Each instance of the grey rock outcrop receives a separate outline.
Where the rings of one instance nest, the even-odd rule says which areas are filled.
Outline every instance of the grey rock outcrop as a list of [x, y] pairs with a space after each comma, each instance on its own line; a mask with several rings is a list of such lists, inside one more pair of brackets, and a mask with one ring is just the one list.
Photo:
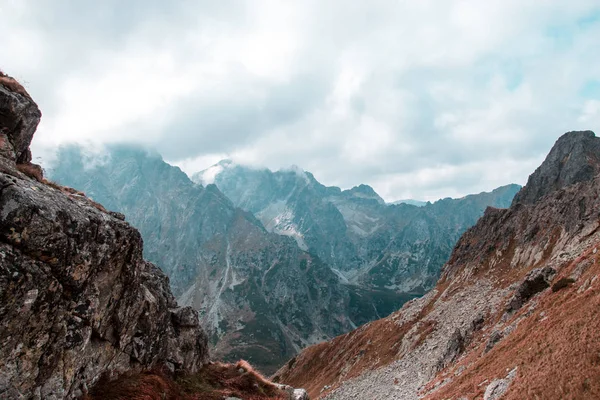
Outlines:
[[501, 379], [495, 380], [489, 385], [488, 385], [484, 394], [483, 400], [497, 400], [501, 399], [504, 394], [508, 391], [510, 385], [516, 376], [518, 367], [514, 367], [505, 378]]
[[306, 390], [302, 389], [295, 389], [292, 394], [291, 400], [310, 400]]
[[590, 181], [600, 172], [600, 139], [591, 131], [572, 131], [564, 134], [557, 141], [543, 163], [529, 178], [527, 184], [514, 198], [513, 204], [521, 203], [528, 204], [534, 203], [542, 197], [553, 191], [576, 183]]
[[[41, 118], [41, 112], [36, 104], [16, 81], [0, 72], [0, 155], [18, 163], [27, 163], [31, 161], [31, 154], [29, 148], [32, 138]], [[17, 86], [20, 90], [14, 91]]]
[[306, 390], [304, 389], [297, 389], [292, 387], [288, 385], [279, 384], [275, 384], [280, 390], [287, 394], [289, 400], [310, 400], [310, 399]]
[[437, 367], [438, 370], [441, 370], [449, 365], [457, 359], [464, 351], [467, 344], [467, 339], [458, 328], [454, 332], [451, 336], [448, 341], [446, 349], [443, 356], [439, 361]]
[[531, 298], [538, 293], [550, 287], [551, 282], [556, 273], [555, 269], [551, 267], [545, 267], [532, 270], [518, 286], [513, 297], [510, 301], [507, 307], [507, 312], [512, 312], [518, 310]]
[[484, 352], [486, 353], [490, 351], [495, 345], [503, 339], [504, 335], [503, 331], [494, 330], [490, 335], [485, 347]]
[[199, 325], [196, 311], [178, 306], [170, 290], [168, 279], [157, 267], [143, 259], [141, 234], [126, 222], [107, 213], [102, 206], [73, 191], [34, 180], [20, 173], [16, 165], [30, 160], [29, 145], [40, 117], [38, 108], [28, 95], [16, 92], [0, 82], [0, 127], [4, 149], [9, 144], [15, 157], [0, 155], [0, 358], [0, 397], [57, 399], [78, 397], [104, 373], [163, 366], [184, 372], [194, 372], [208, 360], [207, 338]]

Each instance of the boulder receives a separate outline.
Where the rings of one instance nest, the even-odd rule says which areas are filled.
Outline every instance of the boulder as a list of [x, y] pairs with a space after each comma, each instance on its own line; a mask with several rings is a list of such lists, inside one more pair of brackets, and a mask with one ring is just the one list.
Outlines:
[[556, 275], [556, 270], [547, 266], [547, 267], [535, 269], [529, 272], [523, 281], [517, 287], [514, 294], [507, 307], [507, 312], [513, 312], [519, 309], [530, 299], [536, 294], [544, 290], [550, 286], [552, 279]]

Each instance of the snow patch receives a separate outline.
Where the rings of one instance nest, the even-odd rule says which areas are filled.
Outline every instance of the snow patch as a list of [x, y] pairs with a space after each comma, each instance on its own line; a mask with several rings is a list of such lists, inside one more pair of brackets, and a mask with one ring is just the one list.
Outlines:
[[292, 237], [303, 251], [307, 251], [308, 247], [304, 239], [303, 235], [299, 230], [297, 225], [294, 221], [294, 212], [288, 208], [286, 204], [286, 200], [280, 200], [270, 204], [269, 206], [258, 213], [256, 215], [263, 224], [267, 231], [281, 235]]
[[236, 273], [232, 269], [231, 274], [231, 281], [229, 284], [228, 289], [232, 290], [237, 286], [241, 284], [245, 281], [245, 279], [241, 277], [238, 277]]
[[298, 231], [297, 231], [295, 227], [289, 226], [284, 230], [278, 229], [273, 230], [274, 233], [291, 237], [296, 240], [298, 247], [304, 251], [308, 251], [308, 247], [304, 239], [302, 234]]

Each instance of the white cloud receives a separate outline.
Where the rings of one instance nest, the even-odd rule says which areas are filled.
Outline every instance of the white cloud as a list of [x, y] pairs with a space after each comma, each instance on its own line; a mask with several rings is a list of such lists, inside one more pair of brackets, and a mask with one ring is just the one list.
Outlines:
[[584, 105], [581, 114], [578, 119], [582, 126], [596, 126], [600, 125], [600, 100], [587, 100]]
[[581, 96], [581, 89], [588, 81], [599, 80], [600, 7], [595, 0], [554, 1], [517, 0], [329, 1], [282, 2], [273, 0], [182, 1], [82, 2], [63, 0], [0, 0], [0, 36], [5, 39], [0, 50], [0, 67], [23, 80], [45, 114], [34, 144], [34, 153], [71, 140], [101, 143], [124, 141], [150, 145], [188, 172], [200, 171], [225, 156], [249, 164], [280, 168], [296, 163], [325, 183], [349, 187], [362, 183], [372, 184], [386, 200], [411, 197], [427, 199], [468, 194], [512, 182], [523, 183], [561, 132], [574, 129], [595, 129], [600, 121], [598, 99]]

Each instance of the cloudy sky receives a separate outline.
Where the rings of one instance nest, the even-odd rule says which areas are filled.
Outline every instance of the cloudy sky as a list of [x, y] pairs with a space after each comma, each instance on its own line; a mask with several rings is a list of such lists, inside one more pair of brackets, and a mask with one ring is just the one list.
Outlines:
[[322, 183], [348, 188], [363, 182], [371, 185], [387, 200], [413, 198], [429, 200], [478, 192], [511, 182], [524, 183], [561, 133], [571, 130], [600, 129], [600, 3], [596, 0], [368, 0], [222, 0], [170, 1], [159, 0], [0, 0], [0, 68], [22, 81], [45, 114], [34, 141], [34, 155], [47, 157], [58, 144], [77, 141], [100, 149], [103, 143], [134, 142], [157, 149], [166, 160], [193, 174], [224, 158], [275, 169], [295, 164], [313, 173]]

